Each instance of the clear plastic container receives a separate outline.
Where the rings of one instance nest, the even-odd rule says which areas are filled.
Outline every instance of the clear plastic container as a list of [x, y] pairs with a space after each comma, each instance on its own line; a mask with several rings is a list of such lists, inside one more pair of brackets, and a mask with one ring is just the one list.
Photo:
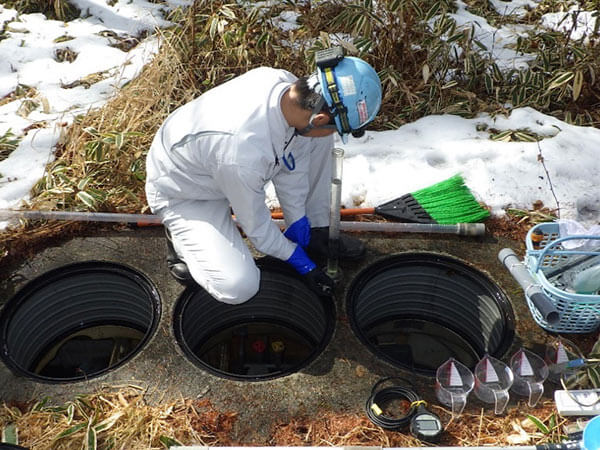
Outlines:
[[494, 412], [498, 415], [503, 413], [508, 403], [510, 397], [509, 392], [514, 380], [514, 376], [511, 369], [503, 362], [486, 354], [477, 364], [474, 371], [474, 376], [475, 380], [474, 391], [475, 395], [482, 401], [486, 403], [494, 404]]
[[467, 397], [474, 387], [474, 377], [469, 368], [453, 358], [450, 358], [436, 370], [436, 384], [435, 389], [438, 400], [443, 404], [451, 408], [453, 415], [459, 415], [463, 411], [467, 401]]
[[600, 264], [586, 269], [576, 274], [573, 280], [573, 288], [577, 294], [583, 294], [596, 295], [600, 289]]
[[544, 391], [544, 382], [548, 376], [549, 372], [547, 365], [542, 358], [530, 351], [522, 348], [515, 353], [511, 358], [510, 363], [510, 367], [514, 375], [514, 381], [510, 389], [519, 395], [528, 397], [528, 405], [533, 408], [542, 396]]

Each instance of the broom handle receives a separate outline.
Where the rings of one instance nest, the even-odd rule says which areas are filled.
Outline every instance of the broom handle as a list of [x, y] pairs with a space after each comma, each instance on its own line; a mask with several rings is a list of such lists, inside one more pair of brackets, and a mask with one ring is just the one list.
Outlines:
[[[340, 216], [366, 215], [367, 214], [375, 214], [375, 208], [348, 208], [346, 209], [340, 209]], [[283, 219], [283, 212], [273, 212], [271, 215], [273, 219]]]

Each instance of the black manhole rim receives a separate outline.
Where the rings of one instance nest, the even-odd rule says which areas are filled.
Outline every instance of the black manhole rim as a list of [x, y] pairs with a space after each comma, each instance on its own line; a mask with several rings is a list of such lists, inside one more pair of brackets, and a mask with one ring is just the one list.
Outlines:
[[[90, 260], [90, 261], [76, 262], [52, 269], [33, 279], [20, 288], [13, 297], [7, 301], [0, 311], [0, 357], [13, 373], [42, 383], [55, 384], [70, 383], [92, 379], [106, 374], [126, 364], [142, 351], [156, 331], [161, 317], [161, 303], [158, 291], [152, 282], [146, 275], [131, 267], [120, 263]], [[80, 321], [76, 327], [67, 327], [46, 343], [40, 345], [36, 353], [36, 359], [31, 359], [30, 364], [39, 359], [45, 350], [51, 347], [51, 342], [56, 342], [79, 331], [101, 326], [119, 326], [133, 329], [143, 333], [143, 337], [131, 352], [121, 360], [104, 369], [88, 374], [65, 378], [48, 377], [33, 372], [21, 364], [11, 343], [11, 322], [22, 312], [20, 308], [36, 306], [27, 304], [37, 294], [44, 289], [49, 289], [64, 282], [76, 280], [80, 277], [102, 275], [112, 277], [116, 281], [123, 282], [136, 291], [129, 294], [140, 293], [144, 296], [141, 308], [145, 308], [140, 317], [126, 317], [133, 313], [127, 308], [120, 308], [121, 318], [102, 319]], [[107, 283], [98, 286], [97, 292], [107, 292]], [[30, 325], [41, 324], [41, 319]], [[134, 323], [136, 319], [145, 323]], [[61, 301], [54, 299], [55, 303]]]
[[[177, 344], [189, 361], [197, 367], [209, 373], [224, 379], [248, 382], [261, 382], [286, 377], [298, 372], [311, 365], [323, 352], [331, 340], [334, 331], [336, 317], [335, 306], [332, 300], [328, 298], [320, 298], [310, 291], [296, 273], [286, 265], [269, 257], [265, 257], [257, 260], [257, 265], [261, 270], [261, 288], [257, 296], [239, 305], [228, 305], [214, 299], [199, 286], [187, 287], [177, 300], [173, 312], [173, 330]], [[228, 310], [235, 314], [235, 318], [210, 328], [208, 338], [215, 334], [244, 323], [270, 323], [282, 326], [294, 332], [302, 334], [308, 330], [291, 322], [285, 316], [286, 311], [289, 315], [300, 312], [282, 309], [270, 317], [262, 315], [255, 308], [259, 310], [268, 306], [268, 301], [275, 300], [267, 296], [263, 298], [263, 288], [266, 276], [274, 276], [277, 283], [285, 280], [294, 284], [295, 288], [301, 289], [303, 294], [311, 295], [307, 302], [313, 301], [317, 303], [311, 306], [323, 311], [321, 334], [309, 356], [296, 366], [286, 371], [260, 375], [245, 375], [225, 371], [210, 365], [201, 359], [193, 350], [189, 343], [190, 338], [186, 338], [184, 328], [184, 317], [191, 302], [199, 299], [211, 308], [222, 312]], [[241, 310], [246, 307], [246, 311]]]
[[447, 268], [460, 274], [469, 277], [477, 284], [488, 292], [499, 319], [504, 326], [495, 348], [491, 349], [481, 349], [480, 343], [464, 337], [465, 328], [445, 319], [441, 320], [424, 314], [431, 312], [426, 309], [421, 313], [398, 316], [398, 320], [412, 319], [425, 321], [445, 327], [461, 336], [467, 342], [479, 352], [479, 357], [483, 357], [486, 352], [496, 357], [502, 357], [512, 345], [515, 334], [515, 318], [512, 306], [509, 299], [499, 286], [487, 275], [473, 265], [458, 258], [438, 253], [413, 251], [395, 254], [383, 258], [370, 265], [358, 273], [353, 279], [346, 292], [346, 313], [353, 333], [366, 348], [377, 357], [395, 367], [430, 377], [435, 376], [435, 370], [428, 370], [412, 367], [391, 357], [371, 342], [364, 327], [357, 318], [355, 313], [361, 291], [375, 278], [394, 269], [424, 264]]

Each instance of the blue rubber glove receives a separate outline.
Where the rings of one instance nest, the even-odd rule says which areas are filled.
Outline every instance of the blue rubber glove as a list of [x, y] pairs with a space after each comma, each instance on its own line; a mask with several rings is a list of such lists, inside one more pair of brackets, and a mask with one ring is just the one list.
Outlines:
[[311, 233], [310, 223], [307, 217], [303, 215], [303, 217], [299, 219], [293, 223], [285, 230], [284, 235], [290, 240], [296, 243], [304, 249], [310, 243]]
[[324, 296], [331, 297], [335, 286], [334, 280], [329, 277], [325, 272], [316, 267], [316, 264], [310, 260], [303, 249], [298, 245], [290, 258], [286, 261], [290, 264], [301, 274], [304, 281], [311, 290], [320, 296]]
[[310, 259], [300, 245], [297, 245], [296, 248], [290, 257], [286, 262], [293, 266], [296, 271], [302, 275], [304, 275], [310, 272], [316, 268], [316, 264]]

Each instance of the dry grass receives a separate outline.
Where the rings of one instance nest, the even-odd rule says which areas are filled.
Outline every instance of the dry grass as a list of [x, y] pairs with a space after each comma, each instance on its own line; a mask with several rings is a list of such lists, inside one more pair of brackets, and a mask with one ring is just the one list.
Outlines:
[[180, 33], [167, 32], [163, 37], [165, 44], [159, 54], [144, 70], [142, 75], [131, 83], [115, 98], [104, 107], [78, 118], [56, 150], [56, 159], [47, 169], [46, 175], [33, 189], [31, 207], [35, 209], [99, 209], [117, 211], [142, 211], [145, 206], [143, 183], [145, 175], [145, 158], [152, 139], [158, 127], [175, 108], [195, 97], [197, 93], [186, 62], [181, 59], [181, 52], [176, 48], [190, 45], [183, 38], [191, 33], [185, 26]]
[[[165, 118], [173, 109], [195, 97], [198, 93], [189, 64], [182, 49], [190, 48], [193, 24], [191, 12], [177, 32], [167, 30], [161, 35], [164, 43], [160, 52], [144, 70], [141, 76], [127, 85], [120, 94], [101, 109], [92, 111], [76, 120], [56, 148], [56, 160], [47, 167], [45, 175], [31, 191], [32, 200], [23, 207], [45, 210], [98, 210], [128, 212], [138, 212], [147, 209], [143, 190], [145, 171], [145, 157], [154, 133]], [[7, 266], [17, 258], [25, 257], [45, 242], [68, 237], [91, 225], [61, 222], [33, 221], [23, 221], [10, 229], [0, 233], [0, 266]]]
[[[264, 441], [238, 442], [235, 437], [236, 413], [217, 411], [207, 400], [187, 399], [151, 406], [144, 399], [145, 390], [135, 386], [118, 386], [104, 389], [92, 395], [78, 396], [61, 406], [49, 406], [42, 401], [36, 404], [14, 403], [0, 407], [0, 429], [7, 426], [17, 427], [20, 444], [33, 449], [73, 449], [96, 448], [130, 449], [147, 449], [164, 448], [177, 442], [186, 445], [231, 446], [241, 445], [272, 446], [354, 446], [419, 447], [424, 445], [406, 431], [402, 432], [388, 431], [372, 424], [364, 414], [317, 411], [312, 417], [297, 417], [288, 422], [274, 424]], [[440, 446], [528, 445], [560, 441], [566, 420], [558, 418], [552, 402], [547, 401], [534, 409], [520, 406], [510, 409], [504, 416], [494, 416], [487, 410], [465, 413], [453, 420], [448, 410], [435, 405], [429, 407], [443, 420], [445, 431]], [[543, 433], [527, 416], [528, 412], [550, 429]]]
[[19, 444], [32, 449], [76, 449], [87, 448], [146, 449], [165, 448], [169, 443], [180, 442], [192, 442], [202, 445], [221, 445], [226, 441], [235, 421], [235, 413], [221, 413], [215, 410], [208, 401], [185, 399], [158, 406], [149, 406], [144, 399], [145, 390], [135, 386], [125, 386], [105, 389], [93, 395], [82, 395], [60, 406], [48, 406], [41, 403], [4, 405], [0, 410], [0, 429], [12, 423], [18, 429]]
[[[372, 424], [365, 415], [324, 413], [311, 417], [295, 419], [287, 423], [277, 425], [273, 431], [269, 445], [314, 446], [371, 446], [394, 447], [422, 447], [422, 443], [407, 432], [396, 432], [385, 430]], [[528, 445], [560, 440], [558, 434], [565, 420], [556, 423], [552, 433], [544, 434], [529, 420], [523, 408], [511, 408], [504, 416], [495, 416], [488, 410], [482, 410], [478, 413], [465, 413], [453, 419], [448, 410], [435, 405], [430, 405], [431, 410], [440, 416], [445, 428], [442, 440], [438, 445], [445, 446], [523, 445]], [[546, 402], [534, 409], [524, 408], [547, 425], [556, 414], [552, 402]]]

